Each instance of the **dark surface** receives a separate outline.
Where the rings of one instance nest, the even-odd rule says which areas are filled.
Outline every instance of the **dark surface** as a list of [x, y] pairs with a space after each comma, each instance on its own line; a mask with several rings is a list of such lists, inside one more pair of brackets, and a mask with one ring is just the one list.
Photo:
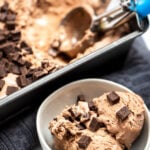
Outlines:
[[[121, 59], [118, 58], [114, 60], [110, 60], [111, 63], [109, 63], [103, 67], [99, 67], [98, 65], [94, 68], [90, 69], [86, 69], [82, 71], [81, 75], [80, 72], [74, 72], [74, 76], [67, 76], [64, 81], [63, 77], [57, 82], [57, 86], [61, 86], [63, 83], [67, 83], [74, 80], [85, 78], [102, 78], [111, 80], [126, 86], [137, 93], [142, 96], [149, 109], [150, 107], [150, 91], [149, 93], [150, 85], [150, 52], [146, 50], [146, 48], [143, 43], [143, 42], [140, 38], [136, 40], [128, 54], [126, 58], [121, 57]], [[32, 150], [36, 148], [39, 144], [36, 131], [35, 118], [36, 120], [36, 113], [40, 102], [35, 105], [31, 105], [23, 110], [19, 114], [15, 116], [2, 126], [1, 125], [0, 136], [0, 149], [5, 150]], [[49, 87], [48, 92], [49, 90], [49, 93], [55, 89], [54, 87]], [[37, 96], [36, 100], [40, 99], [40, 97], [38, 98]], [[41, 94], [42, 96], [42, 92], [41, 90]], [[32, 99], [29, 100], [32, 101]]]

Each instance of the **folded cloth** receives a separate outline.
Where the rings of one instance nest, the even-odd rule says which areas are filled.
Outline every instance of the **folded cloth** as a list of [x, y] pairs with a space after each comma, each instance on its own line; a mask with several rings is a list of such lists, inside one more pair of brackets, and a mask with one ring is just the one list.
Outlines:
[[[132, 48], [130, 50], [122, 68], [118, 70], [116, 70], [104, 76], [98, 76], [101, 78], [108, 79], [122, 84], [128, 87], [137, 93], [142, 96], [145, 101], [146, 105], [150, 108], [150, 91], [149, 93], [150, 85], [150, 51], [148, 51], [144, 44], [143, 40], [141, 38], [137, 38], [133, 44]], [[36, 107], [35, 110], [29, 109], [25, 111], [16, 117], [14, 118], [0, 130], [0, 150], [34, 150], [37, 145], [39, 145], [39, 142], [37, 137], [35, 121], [37, 109]]]

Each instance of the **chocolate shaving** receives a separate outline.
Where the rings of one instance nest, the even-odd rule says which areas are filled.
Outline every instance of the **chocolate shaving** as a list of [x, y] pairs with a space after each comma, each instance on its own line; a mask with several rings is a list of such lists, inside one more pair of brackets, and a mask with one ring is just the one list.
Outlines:
[[4, 80], [0, 80], [0, 92], [5, 84], [5, 81]]
[[119, 102], [120, 98], [115, 92], [111, 92], [111, 93], [107, 95], [107, 97], [108, 101], [112, 104], [115, 104]]
[[84, 149], [88, 147], [88, 146], [92, 140], [91, 137], [84, 135], [79, 139], [80, 140], [76, 143], [78, 143], [79, 147]]
[[6, 95], [9, 95], [19, 90], [18, 89], [18, 88], [14, 86], [8, 86], [6, 91]]
[[123, 106], [121, 109], [116, 112], [116, 116], [123, 121], [126, 119], [127, 119], [128, 115], [129, 117], [130, 111], [127, 106]]
[[97, 118], [93, 117], [89, 125], [90, 130], [94, 132], [98, 130], [100, 128], [105, 127], [104, 123], [98, 121]]

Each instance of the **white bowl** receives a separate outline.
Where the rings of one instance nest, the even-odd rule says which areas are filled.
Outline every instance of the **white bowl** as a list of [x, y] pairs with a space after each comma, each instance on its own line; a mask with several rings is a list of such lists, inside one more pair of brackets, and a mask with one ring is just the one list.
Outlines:
[[[41, 145], [44, 150], [51, 150], [52, 148], [53, 143], [53, 139], [51, 134], [48, 128], [50, 120], [51, 121], [57, 115], [61, 112], [66, 105], [70, 105], [75, 103], [76, 101], [76, 97], [81, 94], [85, 95], [86, 99], [89, 100], [95, 97], [97, 97], [101, 95], [105, 92], [116, 91], [132, 92], [132, 91], [125, 87], [111, 81], [99, 79], [83, 79], [85, 80], [81, 80], [73, 82], [64, 86], [57, 90], [49, 96], [46, 99], [42, 104], [38, 110], [36, 123], [38, 135]], [[150, 148], [150, 121], [149, 112], [146, 106], [145, 107], [145, 120], [144, 127], [140, 135], [137, 140], [133, 143], [131, 150], [149, 150]]]

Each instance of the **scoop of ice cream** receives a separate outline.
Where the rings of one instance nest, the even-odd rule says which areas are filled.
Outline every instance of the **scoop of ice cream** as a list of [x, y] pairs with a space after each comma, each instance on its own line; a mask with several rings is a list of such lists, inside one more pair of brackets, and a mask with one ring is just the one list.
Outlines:
[[[141, 98], [139, 96], [132, 93], [130, 93], [116, 92], [119, 97], [120, 98], [118, 103], [114, 104], [111, 104], [108, 99], [108, 93], [98, 98], [93, 99], [93, 101], [97, 107], [99, 116], [98, 119], [105, 124], [107, 129], [120, 143], [124, 145], [128, 148], [130, 148], [132, 143], [136, 139], [140, 132], [143, 126], [144, 120], [144, 111], [143, 102]], [[116, 117], [116, 113], [123, 108], [124, 108], [127, 107], [129, 111], [130, 111], [127, 119], [123, 120], [117, 119]]]
[[130, 149], [132, 144], [139, 135], [144, 123], [144, 104], [141, 98], [137, 95], [133, 93], [119, 92], [109, 92], [111, 93], [106, 93], [99, 97], [87, 102], [82, 97], [82, 101], [79, 100], [76, 104], [66, 107], [54, 120], [50, 122], [50, 127], [51, 132], [54, 136], [55, 149], [72, 150], [84, 149], [91, 150], [101, 150], [108, 149], [113, 150], [113, 149], [117, 150], [121, 150]]

